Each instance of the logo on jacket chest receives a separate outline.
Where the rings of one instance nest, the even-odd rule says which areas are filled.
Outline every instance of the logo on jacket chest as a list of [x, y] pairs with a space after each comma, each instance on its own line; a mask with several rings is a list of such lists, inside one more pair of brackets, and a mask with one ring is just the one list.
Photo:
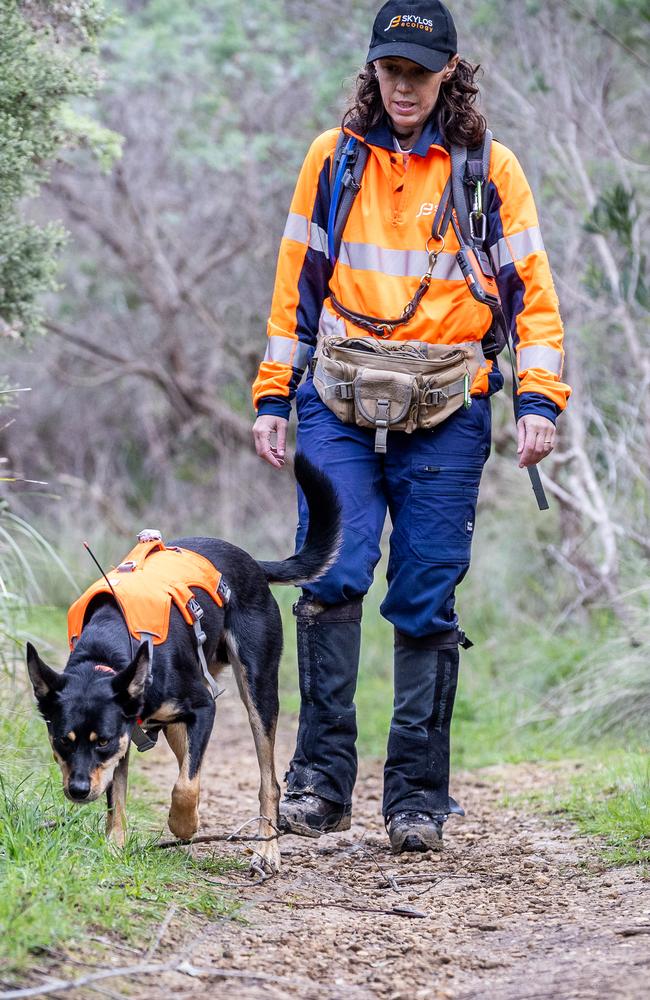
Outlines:
[[421, 204], [417, 213], [416, 218], [418, 218], [433, 215], [437, 207], [436, 203], [427, 201]]

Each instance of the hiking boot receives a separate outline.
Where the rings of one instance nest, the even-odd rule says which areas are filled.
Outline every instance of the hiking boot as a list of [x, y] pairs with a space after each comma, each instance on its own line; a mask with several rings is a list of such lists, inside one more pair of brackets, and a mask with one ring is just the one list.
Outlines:
[[354, 698], [360, 650], [362, 600], [326, 606], [303, 597], [296, 604], [298, 666], [301, 702], [296, 748], [287, 773], [287, 797], [308, 794], [324, 798], [332, 803], [351, 802], [357, 771], [357, 758], [355, 746], [357, 731]]
[[447, 817], [423, 812], [403, 811], [394, 814], [387, 819], [387, 829], [393, 853], [416, 852], [424, 852], [430, 850], [443, 850], [443, 824]]
[[317, 838], [326, 833], [341, 832], [351, 828], [351, 807], [334, 802], [312, 793], [286, 794], [280, 804], [279, 830], [283, 834], [291, 834], [313, 838]]

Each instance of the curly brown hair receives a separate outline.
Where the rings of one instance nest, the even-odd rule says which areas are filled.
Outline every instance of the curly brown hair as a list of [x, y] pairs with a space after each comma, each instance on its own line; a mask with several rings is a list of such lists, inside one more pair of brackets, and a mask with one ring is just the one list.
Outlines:
[[[475, 78], [480, 69], [480, 65], [472, 65], [461, 58], [448, 81], [442, 83], [439, 96], [432, 115], [446, 143], [462, 145], [471, 148], [482, 144], [487, 126], [485, 118], [474, 106], [479, 91]], [[342, 124], [363, 136], [382, 119], [384, 112], [377, 75], [373, 63], [368, 63], [357, 77], [356, 90], [351, 105], [344, 114]]]

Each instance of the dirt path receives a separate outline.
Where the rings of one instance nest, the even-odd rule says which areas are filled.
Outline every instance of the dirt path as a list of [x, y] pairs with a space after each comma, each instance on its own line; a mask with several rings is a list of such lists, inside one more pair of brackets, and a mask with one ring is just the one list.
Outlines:
[[[155, 956], [163, 961], [186, 944], [192, 964], [244, 973], [261, 973], [262, 979], [195, 978], [171, 973], [163, 981], [144, 978], [141, 990], [130, 984], [129, 995], [151, 1000], [214, 998], [386, 998], [390, 1000], [427, 1000], [431, 998], [526, 1000], [541, 998], [650, 998], [650, 934], [624, 936], [624, 930], [650, 924], [650, 885], [629, 870], [602, 871], [592, 847], [558, 819], [533, 815], [518, 805], [503, 805], [504, 798], [550, 783], [551, 769], [534, 766], [503, 767], [460, 776], [453, 784], [468, 818], [448, 823], [445, 852], [441, 855], [393, 857], [388, 849], [379, 810], [381, 791], [380, 768], [374, 764], [361, 767], [351, 832], [312, 840], [282, 838], [283, 867], [280, 877], [253, 888], [243, 874], [236, 873], [226, 886], [242, 901], [244, 921], [221, 920], [198, 931], [173, 921]], [[250, 733], [231, 682], [220, 701], [216, 726], [204, 774], [202, 830], [228, 832], [256, 813], [257, 773]], [[143, 767], [161, 788], [171, 788], [174, 772], [171, 754], [158, 748], [143, 759]], [[281, 770], [288, 760], [292, 733], [284, 731], [277, 751]], [[425, 917], [400, 916], [395, 907], [412, 907]]]

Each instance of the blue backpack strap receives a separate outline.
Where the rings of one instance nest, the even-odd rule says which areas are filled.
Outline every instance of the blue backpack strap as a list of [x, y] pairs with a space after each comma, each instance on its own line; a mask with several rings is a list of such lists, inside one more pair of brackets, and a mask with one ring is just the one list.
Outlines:
[[347, 222], [354, 200], [360, 189], [361, 179], [369, 154], [369, 148], [354, 137], [348, 137], [342, 130], [336, 144], [330, 178], [330, 208], [328, 216], [328, 257], [333, 267], [338, 258], [343, 231]]

